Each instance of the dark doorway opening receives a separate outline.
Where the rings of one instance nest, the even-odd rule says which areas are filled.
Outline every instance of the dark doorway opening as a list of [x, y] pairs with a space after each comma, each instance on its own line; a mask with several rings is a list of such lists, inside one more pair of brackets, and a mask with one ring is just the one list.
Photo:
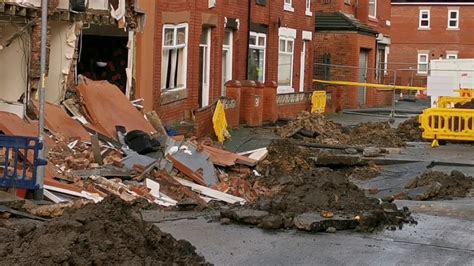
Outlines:
[[128, 50], [127, 46], [128, 38], [126, 37], [91, 35], [82, 35], [82, 43], [80, 55], [80, 59], [78, 65], [78, 73], [92, 80], [106, 80], [120, 88], [125, 94], [126, 90], [127, 78], [126, 71], [128, 63]]

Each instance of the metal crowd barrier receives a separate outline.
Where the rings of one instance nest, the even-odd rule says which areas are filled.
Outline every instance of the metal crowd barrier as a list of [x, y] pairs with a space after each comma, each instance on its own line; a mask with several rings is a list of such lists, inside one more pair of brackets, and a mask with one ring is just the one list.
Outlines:
[[43, 145], [38, 138], [30, 137], [12, 136], [0, 135], [0, 187], [7, 188], [19, 188], [31, 190], [36, 190], [40, 188], [36, 181], [38, 167], [48, 164], [47, 162], [38, 158], [39, 150], [43, 149]]

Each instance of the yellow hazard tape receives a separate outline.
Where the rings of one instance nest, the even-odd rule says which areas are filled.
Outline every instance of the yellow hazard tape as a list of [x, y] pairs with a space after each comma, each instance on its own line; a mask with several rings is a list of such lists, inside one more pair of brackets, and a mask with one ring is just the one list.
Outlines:
[[349, 81], [336, 81], [320, 80], [314, 79], [313, 81], [314, 83], [318, 83], [336, 85], [346, 86], [365, 87], [373, 88], [388, 89], [392, 90], [395, 89], [405, 90], [418, 91], [426, 91], [426, 88], [422, 87], [405, 86], [389, 85], [373, 83], [347, 82]]

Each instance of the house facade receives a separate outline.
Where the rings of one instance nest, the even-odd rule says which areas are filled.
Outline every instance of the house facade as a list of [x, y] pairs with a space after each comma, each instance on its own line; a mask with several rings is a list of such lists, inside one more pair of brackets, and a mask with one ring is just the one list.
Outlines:
[[[391, 35], [390, 2], [378, 0], [334, 0], [330, 1], [318, 1], [316, 8], [316, 20], [314, 48], [315, 52], [314, 58], [315, 66], [314, 78], [329, 81], [346, 81], [366, 83], [388, 83], [387, 77], [387, 61], [391, 48]], [[353, 87], [318, 84], [316, 87], [327, 91], [330, 99], [329, 106], [332, 111], [339, 111], [345, 108], [371, 107], [387, 105], [391, 103], [392, 97], [390, 92], [376, 89], [370, 89], [363, 87]]]
[[[196, 111], [212, 104], [221, 96], [227, 96], [225, 83], [231, 80], [251, 80], [261, 84], [276, 82], [278, 93], [294, 93], [311, 89], [313, 69], [312, 65], [314, 47], [310, 44], [313, 39], [315, 1], [278, 0], [274, 1], [262, 0], [208, 0], [204, 1], [176, 0], [174, 1], [156, 1], [154, 13], [154, 51], [144, 51], [141, 57], [150, 56], [154, 57], [153, 70], [153, 80], [148, 82], [153, 87], [153, 109], [157, 110], [165, 125], [184, 120]], [[137, 87], [138, 94], [147, 91], [145, 84]]]
[[396, 70], [398, 83], [402, 85], [426, 86], [430, 60], [437, 59], [453, 59], [474, 58], [474, 35], [472, 29], [474, 25], [474, 1], [464, 1], [460, 0], [454, 1], [428, 1], [392, 0], [392, 51], [389, 56], [390, 68]]

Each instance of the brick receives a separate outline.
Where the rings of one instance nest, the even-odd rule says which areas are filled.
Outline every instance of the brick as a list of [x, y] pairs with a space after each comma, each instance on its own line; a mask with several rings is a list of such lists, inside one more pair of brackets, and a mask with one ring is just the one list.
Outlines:
[[390, 70], [411, 68], [415, 71], [397, 71], [397, 83], [404, 85], [411, 84], [415, 86], [426, 86], [426, 76], [416, 74], [418, 55], [418, 50], [428, 50], [430, 59], [446, 58], [446, 51], [458, 51], [458, 58], [474, 58], [474, 36], [472, 33], [472, 26], [474, 26], [474, 5], [459, 5], [459, 30], [447, 30], [448, 20], [448, 9], [452, 4], [447, 3], [443, 5], [422, 5], [426, 8], [430, 8], [430, 30], [418, 30], [420, 5], [392, 5], [392, 46], [389, 58], [389, 66]]

